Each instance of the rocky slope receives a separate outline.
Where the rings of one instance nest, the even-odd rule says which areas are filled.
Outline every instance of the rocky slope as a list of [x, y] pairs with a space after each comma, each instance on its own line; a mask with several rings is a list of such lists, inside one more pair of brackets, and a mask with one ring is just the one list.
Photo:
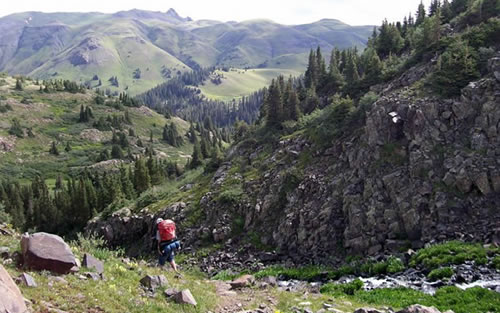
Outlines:
[[[179, 221], [183, 238], [187, 245], [209, 239], [234, 247], [240, 253], [246, 245], [271, 248], [299, 263], [341, 261], [346, 253], [371, 255], [422, 247], [425, 243], [455, 239], [499, 244], [500, 227], [498, 207], [500, 203], [499, 134], [500, 57], [497, 53], [489, 62], [489, 74], [464, 88], [460, 99], [443, 99], [432, 96], [422, 96], [418, 86], [433, 65], [421, 65], [411, 69], [391, 83], [374, 88], [381, 94], [367, 114], [364, 124], [344, 137], [325, 144], [326, 149], [319, 149], [300, 132], [283, 138], [273, 146], [261, 144], [252, 139], [241, 142], [228, 153], [226, 161], [213, 176], [209, 190], [200, 198], [166, 208], [157, 213], [140, 214], [123, 217], [116, 216], [107, 221], [95, 221], [87, 229], [102, 234], [113, 244], [130, 243], [142, 238], [148, 243], [153, 230], [152, 220], [157, 216], [169, 216]], [[187, 217], [198, 209], [204, 216], [195, 223], [184, 223]], [[276, 254], [260, 253], [264, 258], [277, 259]], [[240, 259], [249, 258], [248, 253]]]

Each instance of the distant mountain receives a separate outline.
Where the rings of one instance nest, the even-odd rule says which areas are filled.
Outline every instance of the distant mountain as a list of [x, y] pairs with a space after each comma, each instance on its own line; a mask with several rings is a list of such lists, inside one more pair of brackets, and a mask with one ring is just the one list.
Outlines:
[[[45, 79], [50, 78], [64, 78], [86, 83], [93, 87], [109, 88], [113, 91], [126, 90], [133, 94], [139, 93], [183, 72], [197, 67], [224, 66], [244, 68], [267, 67], [302, 70], [309, 50], [319, 45], [327, 51], [335, 47], [344, 48], [353, 46], [364, 47], [373, 26], [350, 26], [339, 21], [325, 19], [314, 23], [302, 25], [282, 25], [269, 20], [252, 20], [241, 22], [223, 22], [208, 20], [193, 21], [190, 17], [183, 18], [173, 9], [163, 12], [154, 12], [135, 9], [112, 14], [92, 13], [51, 13], [29, 12], [15, 14], [0, 18], [0, 71], [7, 71], [11, 74], [23, 74]], [[108, 80], [115, 75], [118, 79], [118, 86]]]

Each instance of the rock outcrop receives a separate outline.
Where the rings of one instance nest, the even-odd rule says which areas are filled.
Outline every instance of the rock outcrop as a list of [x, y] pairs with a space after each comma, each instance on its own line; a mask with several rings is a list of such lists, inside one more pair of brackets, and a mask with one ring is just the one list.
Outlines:
[[62, 238], [56, 235], [45, 233], [35, 233], [31, 235], [24, 234], [21, 240], [21, 247], [24, 266], [34, 270], [46, 270], [61, 274], [65, 274], [70, 273], [71, 269], [78, 264], [69, 246], [64, 241]]
[[[410, 248], [422, 248], [426, 243], [456, 239], [497, 244], [500, 240], [500, 161], [500, 82], [495, 75], [498, 70], [498, 60], [494, 58], [489, 61], [489, 74], [465, 87], [460, 98], [446, 99], [435, 97], [421, 97], [409, 85], [423, 78], [430, 70], [429, 65], [409, 70], [399, 78], [378, 88], [379, 98], [366, 113], [366, 118], [347, 134], [323, 144], [324, 148], [319, 148], [303, 136], [290, 136], [271, 147], [262, 145], [250, 138], [228, 151], [226, 160], [213, 176], [210, 189], [198, 202], [204, 218], [197, 224], [188, 229], [179, 229], [186, 247], [192, 245], [207, 237], [224, 244], [226, 251], [234, 244], [246, 246], [241, 240], [253, 234], [258, 236], [259, 244], [275, 248], [284, 257], [296, 263], [307, 263], [320, 260], [334, 263], [337, 255], [340, 261], [346, 252], [373, 255]], [[139, 214], [114, 215], [106, 221], [93, 221], [86, 230], [101, 233], [112, 245], [130, 243], [141, 239], [149, 247], [154, 231], [154, 218], [168, 216], [181, 225], [193, 203], [171, 205], [155, 215], [144, 211]], [[221, 196], [226, 182], [240, 185], [244, 194], [234, 201]], [[244, 235], [234, 237], [236, 220], [239, 228], [236, 232]], [[242, 170], [252, 170], [253, 175], [243, 175]], [[221, 261], [225, 258], [223, 253], [213, 259]], [[246, 267], [256, 263], [243, 261]], [[273, 261], [281, 257], [273, 255]]]
[[8, 272], [4, 268], [1, 264], [0, 266], [0, 313], [23, 313], [27, 312], [27, 308], [25, 304], [24, 299], [19, 289], [12, 279]]

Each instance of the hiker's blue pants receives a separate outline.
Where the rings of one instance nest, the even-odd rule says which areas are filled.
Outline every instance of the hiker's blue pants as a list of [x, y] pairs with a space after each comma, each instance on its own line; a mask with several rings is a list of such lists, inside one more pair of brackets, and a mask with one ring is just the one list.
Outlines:
[[176, 250], [180, 248], [180, 241], [176, 241], [169, 244], [161, 245], [160, 244], [161, 253], [159, 257], [159, 263], [160, 265], [164, 265], [166, 261], [170, 262], [174, 259], [175, 251]]

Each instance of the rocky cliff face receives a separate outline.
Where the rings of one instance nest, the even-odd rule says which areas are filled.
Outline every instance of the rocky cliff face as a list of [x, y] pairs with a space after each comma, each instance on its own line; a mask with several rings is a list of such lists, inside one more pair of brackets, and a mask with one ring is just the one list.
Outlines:
[[[239, 173], [231, 174], [232, 163], [221, 167], [215, 176], [213, 184], [214, 193], [206, 195], [201, 202], [207, 216], [208, 225], [216, 226], [213, 230], [214, 240], [223, 240], [232, 233], [231, 222], [237, 216], [243, 217], [245, 232], [257, 232], [263, 244], [277, 247], [284, 253], [301, 258], [329, 258], [342, 248], [361, 254], [375, 254], [385, 250], [398, 251], [409, 246], [418, 247], [429, 241], [454, 239], [475, 240], [486, 242], [497, 241], [500, 230], [500, 138], [500, 80], [494, 74], [472, 83], [464, 89], [460, 99], [446, 100], [430, 97], [420, 97], [408, 86], [426, 73], [425, 68], [416, 68], [389, 85], [367, 115], [365, 126], [348, 137], [332, 142], [329, 148], [321, 152], [310, 148], [311, 144], [301, 137], [282, 140], [267, 160], [259, 159], [260, 146], [240, 145], [234, 155], [247, 157], [247, 167], [269, 168], [254, 181], [245, 180]], [[248, 200], [231, 206], [217, 200], [217, 189], [225, 180], [241, 180]], [[499, 57], [490, 60], [490, 73], [498, 73]], [[296, 175], [297, 169], [305, 163], [302, 174]], [[304, 162], [303, 154], [312, 154], [308, 162]]]
[[[210, 191], [203, 196], [199, 203], [205, 217], [199, 224], [183, 233], [189, 233], [185, 241], [189, 244], [199, 241], [201, 236], [211, 236], [215, 242], [247, 242], [257, 238], [258, 244], [276, 248], [281, 253], [301, 262], [311, 260], [334, 261], [336, 256], [346, 252], [370, 255], [412, 247], [417, 248], [428, 242], [456, 239], [500, 242], [500, 94], [499, 56], [490, 60], [490, 74], [481, 80], [469, 84], [463, 91], [460, 99], [445, 100], [434, 97], [421, 97], [410, 85], [425, 75], [428, 66], [413, 69], [388, 85], [380, 87], [381, 96], [368, 113], [363, 127], [355, 130], [348, 136], [328, 143], [326, 149], [319, 149], [302, 136], [283, 139], [271, 149], [251, 140], [240, 143], [228, 153], [228, 161], [219, 168], [212, 179]], [[96, 222], [89, 228], [105, 234], [109, 238], [121, 228], [130, 234], [122, 219], [114, 222], [112, 217], [111, 222]], [[174, 210], [169, 208], [159, 214], [172, 216], [182, 222], [187, 213], [183, 206]], [[140, 226], [134, 238], [138, 238], [153, 229]]]

